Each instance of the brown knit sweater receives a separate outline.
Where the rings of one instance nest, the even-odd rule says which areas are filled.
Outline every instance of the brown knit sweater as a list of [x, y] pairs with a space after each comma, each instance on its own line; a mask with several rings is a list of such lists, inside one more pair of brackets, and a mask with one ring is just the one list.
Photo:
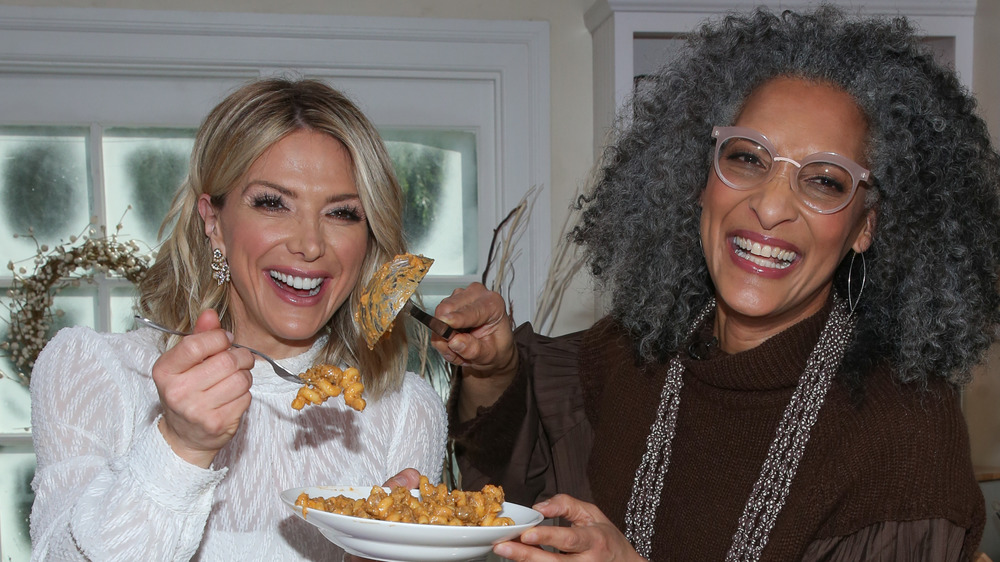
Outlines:
[[[965, 560], [978, 546], [984, 523], [984, 503], [971, 467], [967, 432], [956, 391], [944, 382], [930, 382], [926, 390], [898, 383], [887, 369], [870, 374], [860, 403], [839, 383], [832, 386], [813, 429], [787, 499], [762, 554], [762, 560]], [[517, 332], [522, 372], [498, 403], [467, 424], [452, 427], [466, 489], [491, 481], [503, 485], [512, 501], [526, 504], [562, 491], [592, 501], [622, 529], [635, 473], [659, 399], [667, 364], [639, 365], [628, 337], [611, 321], [602, 321], [589, 331], [554, 340], [537, 336], [524, 326]], [[672, 455], [655, 524], [652, 560], [723, 560], [778, 424], [826, 318], [826, 310], [747, 352], [731, 355], [716, 351], [704, 360], [684, 359], [686, 367]]]

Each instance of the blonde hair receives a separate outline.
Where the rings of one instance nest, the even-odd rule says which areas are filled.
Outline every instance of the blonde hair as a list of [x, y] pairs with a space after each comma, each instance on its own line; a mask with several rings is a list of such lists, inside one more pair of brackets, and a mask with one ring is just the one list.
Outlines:
[[308, 130], [326, 133], [343, 144], [351, 156], [356, 187], [369, 225], [368, 248], [357, 283], [349, 297], [328, 322], [329, 340], [316, 361], [323, 363], [345, 362], [360, 369], [367, 394], [374, 398], [401, 385], [408, 348], [404, 329], [391, 330], [373, 350], [369, 350], [353, 317], [364, 285], [382, 263], [407, 250], [402, 228], [402, 193], [386, 149], [375, 127], [345, 95], [318, 80], [271, 78], [254, 81], [236, 90], [212, 110], [199, 127], [191, 157], [189, 175], [178, 190], [159, 234], [169, 231], [150, 270], [139, 286], [138, 311], [178, 330], [191, 331], [199, 314], [208, 307], [217, 310], [225, 328], [233, 331], [232, 318], [227, 313], [231, 284], [218, 285], [211, 275], [211, 248], [197, 204], [200, 194], [207, 194], [218, 208], [253, 162], [267, 149], [293, 131]]

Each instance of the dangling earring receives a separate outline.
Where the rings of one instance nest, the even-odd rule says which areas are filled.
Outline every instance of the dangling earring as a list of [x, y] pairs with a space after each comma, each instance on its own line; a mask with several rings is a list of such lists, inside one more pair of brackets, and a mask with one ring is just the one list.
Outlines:
[[866, 263], [864, 253], [860, 253], [862, 259], [861, 284], [856, 297], [853, 295], [852, 286], [852, 279], [854, 276], [854, 270], [855, 258], [859, 255], [856, 251], [852, 257], [847, 279], [848, 304], [852, 315], [860, 301], [861, 295], [866, 284], [867, 274]]
[[211, 266], [212, 272], [213, 270], [212, 276], [220, 286], [230, 281], [230, 268], [223, 254], [218, 248], [213, 249]]

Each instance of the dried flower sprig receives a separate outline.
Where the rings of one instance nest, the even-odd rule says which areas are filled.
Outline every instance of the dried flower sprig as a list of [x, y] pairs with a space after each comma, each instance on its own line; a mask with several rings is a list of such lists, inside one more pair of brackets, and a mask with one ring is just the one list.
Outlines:
[[33, 269], [29, 275], [28, 268], [9, 261], [7, 268], [13, 272], [13, 284], [7, 295], [10, 299], [9, 331], [5, 340], [0, 343], [0, 356], [7, 356], [17, 370], [14, 377], [0, 371], [0, 377], [16, 378], [23, 385], [28, 386], [35, 360], [46, 342], [54, 317], [62, 315], [62, 310], [52, 310], [54, 299], [63, 288], [80, 286], [81, 282], [93, 283], [95, 273], [118, 275], [137, 284], [144, 276], [153, 258], [152, 253], [144, 253], [135, 240], [121, 241], [117, 237], [123, 225], [118, 224], [114, 234], [108, 235], [104, 226], [95, 229], [96, 217], [82, 234], [70, 237], [69, 242], [51, 248], [38, 242], [30, 229], [26, 237], [35, 241], [36, 255], [23, 261], [33, 261]]
[[[513, 262], [521, 254], [517, 245], [525, 230], [537, 196], [536, 186], [532, 186], [524, 195], [516, 206], [502, 219], [494, 230], [489, 248], [485, 265], [481, 280], [482, 284], [504, 296], [508, 303], [508, 312], [513, 319], [513, 303], [510, 297], [510, 286], [513, 282], [514, 271]], [[493, 278], [489, 279], [492, 272]], [[495, 265], [495, 272], [492, 271]]]

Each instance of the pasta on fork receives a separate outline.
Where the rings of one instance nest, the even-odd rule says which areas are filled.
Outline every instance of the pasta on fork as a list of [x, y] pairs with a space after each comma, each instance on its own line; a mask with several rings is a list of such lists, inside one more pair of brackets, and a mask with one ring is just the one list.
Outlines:
[[300, 410], [309, 404], [321, 404], [329, 398], [343, 394], [345, 404], [358, 411], [363, 411], [366, 406], [366, 400], [361, 396], [365, 386], [360, 381], [360, 374], [357, 368], [351, 367], [343, 370], [334, 365], [322, 364], [311, 367], [305, 372], [299, 375], [304, 384], [299, 390], [291, 405], [293, 409]]

